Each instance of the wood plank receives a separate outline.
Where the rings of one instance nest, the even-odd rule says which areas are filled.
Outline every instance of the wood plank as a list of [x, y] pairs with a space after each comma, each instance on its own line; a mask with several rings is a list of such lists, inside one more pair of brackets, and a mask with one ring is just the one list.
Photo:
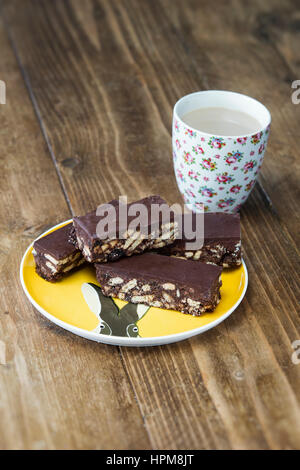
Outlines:
[[19, 282], [19, 266], [24, 250], [32, 240], [48, 227], [71, 216], [56, 173], [31, 104], [13, 53], [1, 23], [0, 28], [1, 57], [0, 76], [7, 84], [7, 104], [0, 106], [1, 127], [0, 152], [0, 172], [1, 176], [0, 197], [0, 267], [1, 279], [0, 298], [0, 449], [67, 449], [126, 448], [149, 447], [149, 442], [138, 407], [118, 350], [94, 343], [89, 343], [54, 326], [40, 316], [26, 299]]
[[[157, 192], [172, 202], [180, 200], [174, 178], [170, 177], [171, 167], [170, 130], [172, 106], [180, 96], [200, 88], [217, 87], [243, 91], [262, 99], [270, 108], [274, 118], [272, 137], [261, 180], [271, 198], [271, 204], [262, 188], [257, 186], [242, 211], [243, 241], [250, 282], [247, 298], [231, 318], [211, 332], [183, 343], [162, 348], [141, 350], [122, 349], [122, 357], [139, 403], [152, 444], [155, 448], [298, 448], [300, 443], [299, 394], [300, 370], [291, 360], [291, 342], [300, 337], [297, 277], [299, 258], [293, 238], [298, 236], [297, 221], [292, 217], [296, 211], [297, 169], [296, 125], [299, 119], [286, 101], [287, 85], [283, 80], [288, 68], [270, 43], [262, 51], [260, 41], [249, 31], [243, 37], [244, 25], [249, 16], [246, 3], [244, 9], [235, 2], [229, 13], [223, 1], [216, 16], [208, 2], [178, 2], [103, 1], [33, 2], [24, 0], [21, 6], [13, 0], [5, 5], [7, 22], [21, 61], [26, 71], [71, 204], [76, 212], [83, 212], [119, 194], [126, 194], [131, 198]], [[282, 166], [282, 157], [289, 157], [289, 166]], [[294, 118], [293, 128], [287, 127], [288, 118]]]
[[[155, 172], [143, 171], [150, 164], [154, 170], [160, 162], [162, 172], [168, 173], [170, 148], [166, 129], [162, 136], [152, 119], [153, 113], [160, 122], [158, 109], [152, 101], [140, 71], [134, 65], [134, 59], [125, 54], [115, 54], [119, 47], [120, 36], [115, 37], [107, 18], [107, 14], [99, 3], [89, 2], [82, 8], [80, 2], [43, 2], [39, 2], [33, 17], [36, 18], [34, 31], [40, 38], [40, 47], [32, 54], [28, 49], [24, 57], [25, 49], [19, 50], [24, 68], [28, 73], [51, 146], [55, 154], [69, 198], [76, 213], [82, 213], [121, 194], [126, 194], [131, 198], [158, 192], [159, 186]], [[26, 20], [30, 21], [33, 4], [25, 1], [22, 5], [27, 9], [20, 14], [19, 8], [10, 3], [4, 4], [12, 13], [20, 28], [12, 32], [13, 36], [26, 26]], [[101, 31], [101, 38], [95, 37], [90, 41], [89, 35], [95, 21], [88, 8], [94, 5], [97, 22], [97, 32]], [[42, 81], [40, 74], [34, 74], [37, 65], [44, 70]], [[161, 146], [164, 151], [164, 158], [157, 154], [157, 146]], [[170, 183], [172, 193], [178, 193], [173, 179]], [[84, 27], [77, 27], [84, 10]], [[52, 22], [53, 16], [57, 22], [56, 27]], [[169, 187], [165, 189], [166, 195], [170, 191]], [[57, 33], [57, 40], [52, 40]], [[67, 44], [66, 50], [62, 44]], [[148, 144], [152, 138], [153, 144]]]
[[[257, 17], [257, 26], [254, 32], [258, 35], [262, 45], [269, 43], [279, 51], [290, 71], [286, 76], [286, 82], [290, 85], [292, 81], [299, 78], [300, 74], [299, 48], [298, 46], [300, 37], [299, 4], [298, 0], [288, 0], [283, 3], [278, 0], [273, 0], [272, 4], [267, 2], [263, 5], [260, 5], [260, 13]], [[258, 1], [253, 3], [253, 13], [258, 4]]]

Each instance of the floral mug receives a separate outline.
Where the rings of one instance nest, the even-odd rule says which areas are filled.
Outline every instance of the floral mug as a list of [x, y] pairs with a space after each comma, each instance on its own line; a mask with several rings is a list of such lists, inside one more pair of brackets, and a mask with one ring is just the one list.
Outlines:
[[[185, 96], [178, 101], [174, 108], [172, 138], [174, 167], [177, 183], [180, 191], [188, 208], [195, 212], [207, 211], [214, 212], [236, 212], [246, 200], [254, 186], [259, 171], [261, 167], [268, 139], [271, 120], [271, 116], [266, 107], [253, 98], [237, 93], [226, 91], [209, 90], [193, 93]], [[181, 119], [185, 114], [194, 110], [209, 107], [221, 107], [244, 112], [254, 117], [259, 123], [260, 127], [255, 134], [251, 135], [228, 136], [212, 135], [190, 127]]]

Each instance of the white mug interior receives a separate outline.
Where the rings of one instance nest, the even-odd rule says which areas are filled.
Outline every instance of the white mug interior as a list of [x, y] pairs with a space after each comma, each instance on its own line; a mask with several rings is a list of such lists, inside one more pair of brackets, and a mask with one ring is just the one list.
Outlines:
[[[188, 125], [183, 121], [183, 116], [188, 113], [197, 109], [213, 107], [220, 107], [243, 112], [251, 116], [256, 119], [260, 125], [258, 129], [250, 134], [233, 135], [227, 136], [214, 134], [215, 137], [222, 137], [226, 138], [231, 137], [235, 138], [246, 137], [264, 130], [271, 122], [271, 115], [267, 108], [260, 102], [246, 95], [230, 91], [212, 90], [206, 90], [208, 91], [203, 91], [192, 93], [181, 98], [174, 106], [174, 118], [181, 122], [186, 126]], [[196, 129], [190, 126], [187, 127], [197, 132], [208, 135], [213, 135], [202, 131], [201, 129]]]

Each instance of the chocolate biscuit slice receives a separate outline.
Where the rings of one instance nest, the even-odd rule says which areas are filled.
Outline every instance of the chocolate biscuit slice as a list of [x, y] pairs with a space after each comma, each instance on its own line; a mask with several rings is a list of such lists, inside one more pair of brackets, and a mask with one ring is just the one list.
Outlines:
[[36, 265], [36, 272], [43, 278], [48, 281], [53, 282], [57, 281], [85, 262], [79, 249], [69, 242], [70, 231], [73, 225], [70, 223], [50, 233], [34, 242], [32, 254], [33, 253]]
[[[183, 227], [182, 231], [183, 235], [182, 239], [177, 239], [173, 245], [167, 247], [160, 251], [163, 254], [184, 258], [190, 260], [196, 260], [202, 262], [215, 264], [227, 267], [239, 266], [241, 263], [241, 237], [240, 218], [239, 214], [211, 213], [206, 213], [201, 215], [193, 213], [194, 214], [184, 214], [180, 223]], [[194, 231], [197, 217], [199, 217], [200, 223], [204, 223], [204, 242], [202, 247], [196, 250], [187, 248], [186, 244], [188, 241], [184, 234], [184, 223], [191, 217], [190, 223]]]
[[218, 266], [202, 263], [197, 263], [174, 257], [169, 257], [152, 253], [146, 253], [139, 256], [121, 259], [113, 263], [101, 264], [95, 264], [97, 279], [104, 295], [114, 297], [134, 303], [138, 303], [161, 308], [178, 310], [184, 313], [198, 316], [207, 311], [214, 311], [220, 299], [221, 276], [222, 268]]
[[[156, 249], [161, 248], [173, 242], [176, 237], [177, 223], [174, 214], [166, 202], [159, 196], [150, 196], [129, 204], [121, 204], [118, 200], [114, 200], [107, 204], [99, 206], [98, 210], [79, 217], [74, 217], [73, 221], [74, 229], [73, 239], [85, 258], [89, 262], [98, 263], [114, 261], [123, 256], [131, 256], [135, 254], [139, 254], [149, 249]], [[113, 228], [111, 232], [105, 227], [99, 227], [103, 221], [107, 219], [107, 215], [97, 215], [101, 209], [105, 210], [110, 205], [114, 209], [113, 213], [108, 220]], [[144, 210], [141, 216], [139, 227], [132, 229], [137, 216], [132, 214], [135, 204], [143, 205]], [[127, 215], [125, 220], [119, 215], [122, 213]], [[161, 212], [154, 211], [154, 207], [161, 209]]]

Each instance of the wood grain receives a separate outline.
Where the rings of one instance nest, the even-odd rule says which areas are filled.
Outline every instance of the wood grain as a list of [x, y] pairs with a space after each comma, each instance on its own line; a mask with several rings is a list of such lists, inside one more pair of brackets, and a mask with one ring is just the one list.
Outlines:
[[[290, 85], [297, 78], [278, 47], [280, 40], [272, 40], [282, 31], [281, 24], [285, 23], [287, 30], [296, 32], [292, 39], [297, 43], [296, 28], [292, 25], [296, 22], [290, 18], [296, 15], [295, 5], [289, 1], [284, 3], [277, 1], [263, 2], [248, 2], [222, 1], [218, 2], [218, 14], [211, 14], [211, 6], [209, 2], [190, 1], [190, 8], [182, 9], [174, 8], [174, 1], [161, 1], [161, 17], [171, 18], [172, 26], [188, 45], [190, 58], [194, 71], [195, 78], [205, 76], [205, 86], [214, 89], [226, 89], [248, 94], [262, 101], [270, 110], [272, 117], [272, 130], [268, 149], [259, 180], [281, 222], [291, 236], [291, 242], [299, 246], [300, 220], [298, 205], [300, 194], [299, 190], [300, 168], [298, 133], [300, 122], [300, 114], [296, 105], [292, 103], [291, 97], [293, 90]], [[200, 73], [196, 66], [201, 65]]]
[[[210, 88], [231, 89], [251, 95], [263, 101], [270, 108], [273, 118], [271, 137], [260, 179], [242, 211], [243, 243], [250, 282], [246, 298], [235, 314], [212, 331], [183, 343], [152, 349], [121, 349], [120, 354], [132, 389], [124, 388], [129, 406], [113, 403], [105, 425], [112, 427], [119, 425], [118, 440], [125, 447], [171, 448], [236, 449], [294, 449], [300, 446], [300, 419], [299, 403], [300, 367], [291, 362], [292, 342], [300, 337], [299, 300], [299, 183], [298, 108], [290, 102], [290, 80], [297, 71], [298, 51], [289, 45], [295, 37], [297, 20], [293, 2], [251, 2], [219, 1], [217, 9], [211, 9], [211, 2], [168, 0], [140, 1], [69, 0], [57, 1], [12, 0], [3, 2], [6, 24], [41, 123], [69, 204], [75, 213], [82, 213], [122, 193], [132, 198], [158, 192], [170, 202], [180, 201], [172, 171], [170, 130], [173, 105], [180, 96], [195, 90]], [[56, 327], [51, 340], [69, 356], [86, 348], [85, 371], [91, 377], [99, 362], [99, 346], [87, 346], [86, 342], [57, 332]], [[129, 387], [125, 378], [116, 380], [114, 374], [119, 369], [119, 349], [103, 347], [106, 365], [104, 393], [118, 395], [117, 380]], [[71, 445], [75, 448], [88, 446], [94, 435], [90, 430], [84, 438], [76, 429]], [[111, 432], [99, 440], [100, 445], [113, 447], [116, 440]], [[85, 397], [91, 410], [95, 405], [96, 395]], [[142, 416], [137, 415], [132, 399], [133, 391]], [[282, 47], [282, 23], [288, 36]], [[128, 412], [131, 407], [135, 412], [130, 422]], [[146, 426], [141, 433], [141, 418]], [[46, 439], [45, 447], [54, 444]], [[46, 373], [41, 366], [37, 373]]]
[[30, 242], [49, 226], [71, 217], [54, 167], [41, 132], [12, 50], [0, 24], [0, 39], [2, 55], [0, 75], [7, 85], [7, 104], [1, 106], [0, 172], [1, 176], [0, 235], [1, 240], [0, 259], [1, 271], [0, 306], [0, 449], [80, 449], [149, 447], [149, 443], [140, 412], [118, 350], [80, 340], [47, 322], [31, 306], [25, 297], [19, 282], [19, 266], [23, 253]]

